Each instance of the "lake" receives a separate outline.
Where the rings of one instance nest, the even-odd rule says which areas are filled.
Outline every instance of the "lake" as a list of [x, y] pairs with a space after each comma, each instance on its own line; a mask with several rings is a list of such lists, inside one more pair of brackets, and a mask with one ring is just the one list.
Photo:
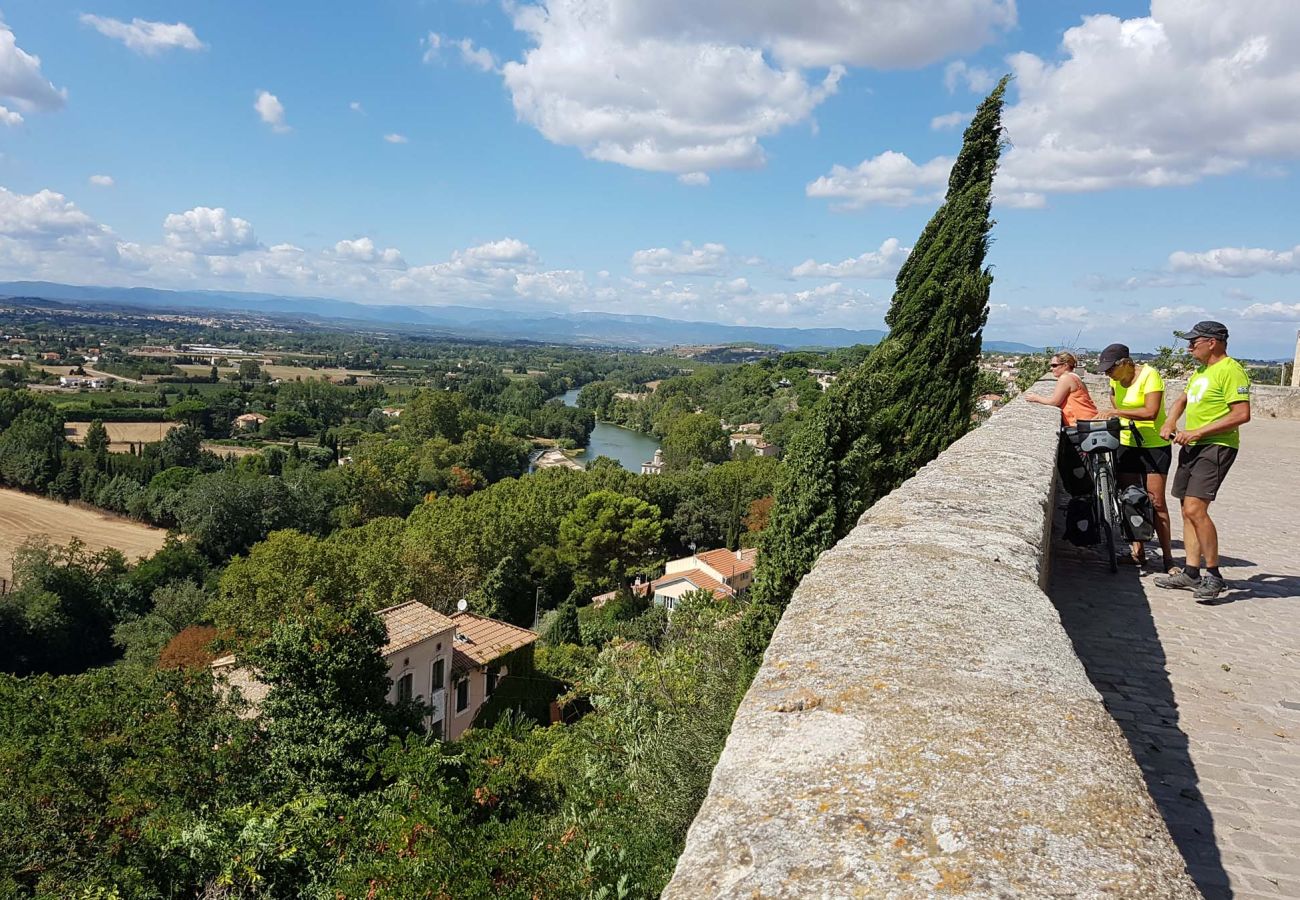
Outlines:
[[[641, 470], [641, 463], [650, 461], [661, 443], [654, 438], [637, 431], [608, 423], [598, 421], [591, 435], [588, 447], [577, 459], [584, 465], [602, 454], [617, 461], [625, 468], [638, 474]], [[561, 398], [565, 405], [577, 407], [578, 388], [565, 393]]]

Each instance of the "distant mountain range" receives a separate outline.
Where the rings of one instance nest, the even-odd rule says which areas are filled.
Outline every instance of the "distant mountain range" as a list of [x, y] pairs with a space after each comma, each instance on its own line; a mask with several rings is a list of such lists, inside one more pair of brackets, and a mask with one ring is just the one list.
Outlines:
[[[335, 326], [351, 323], [376, 328], [492, 340], [530, 340], [568, 344], [643, 347], [745, 343], [771, 345], [786, 349], [877, 344], [885, 335], [885, 331], [836, 328], [793, 328], [727, 325], [717, 323], [675, 320], [659, 317], [588, 312], [559, 313], [452, 306], [373, 305], [335, 299], [240, 292], [163, 290], [150, 288], [119, 288], [22, 281], [0, 283], [0, 295], [106, 305], [144, 310], [245, 312]], [[1042, 349], [1021, 343], [984, 340], [985, 350], [1025, 354]]]

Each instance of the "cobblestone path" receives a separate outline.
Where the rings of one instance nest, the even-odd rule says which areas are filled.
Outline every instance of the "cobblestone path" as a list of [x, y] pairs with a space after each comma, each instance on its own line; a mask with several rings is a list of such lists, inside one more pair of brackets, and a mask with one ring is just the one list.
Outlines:
[[[1219, 528], [1224, 574], [1231, 588], [1216, 606], [1197, 605], [1189, 592], [1156, 589], [1152, 573], [1129, 568], [1111, 576], [1100, 556], [1062, 542], [1058, 523], [1050, 593], [1090, 677], [1125, 734], [1156, 801], [1200, 889], [1210, 898], [1300, 897], [1300, 421], [1256, 420], [1243, 428], [1242, 450], [1210, 512]], [[1182, 560], [1181, 518], [1171, 497], [1176, 559]]]

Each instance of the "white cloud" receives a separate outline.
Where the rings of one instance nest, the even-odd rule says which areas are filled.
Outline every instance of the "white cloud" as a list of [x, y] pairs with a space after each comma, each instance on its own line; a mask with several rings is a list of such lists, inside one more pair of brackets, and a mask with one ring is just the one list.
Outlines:
[[271, 127], [274, 132], [281, 133], [289, 132], [290, 128], [285, 123], [285, 108], [276, 95], [264, 90], [257, 90], [254, 108], [263, 122]]
[[678, 175], [678, 181], [684, 185], [691, 186], [708, 186], [710, 183], [710, 178], [708, 174], [703, 172], [689, 172]]
[[904, 206], [922, 204], [933, 204], [942, 200], [953, 158], [939, 157], [919, 166], [903, 154], [886, 150], [877, 156], [865, 160], [852, 169], [836, 164], [829, 175], [821, 176], [806, 187], [807, 196], [833, 200], [836, 208], [857, 209], [870, 205]]
[[15, 35], [4, 22], [0, 19], [0, 96], [8, 105], [17, 107], [18, 112], [5, 108], [3, 117], [6, 124], [13, 126], [22, 122], [20, 112], [49, 111], [61, 108], [66, 102], [67, 92], [63, 89], [58, 89], [42, 74], [40, 59], [17, 46]]
[[105, 36], [120, 41], [135, 52], [144, 55], [155, 55], [165, 50], [174, 48], [195, 51], [207, 48], [189, 25], [180, 22], [171, 24], [135, 18], [129, 23], [115, 19], [84, 13], [80, 18], [81, 22], [92, 27]]
[[1191, 305], [1180, 305], [1176, 306], [1161, 306], [1151, 310], [1149, 316], [1155, 322], [1165, 324], [1186, 321], [1193, 321], [1195, 317], [1201, 317], [1208, 315], [1208, 311], [1202, 307]]
[[364, 107], [360, 101], [351, 101], [349, 104], [349, 109], [360, 114], [365, 115]]
[[383, 140], [391, 144], [405, 144], [409, 142], [407, 137], [398, 133], [391, 133], [384, 135]]
[[478, 47], [470, 38], [453, 38], [431, 31], [421, 42], [425, 50], [422, 56], [423, 63], [431, 63], [441, 59], [441, 52], [444, 48], [453, 47], [457, 49], [463, 63], [484, 72], [497, 70], [497, 59], [487, 48]]
[[730, 264], [726, 246], [719, 243], [706, 243], [696, 248], [689, 242], [683, 242], [681, 252], [662, 247], [635, 251], [631, 258], [633, 271], [639, 274], [654, 275], [684, 274], [707, 275], [723, 275]]
[[1288, 322], [1300, 321], [1300, 303], [1290, 304], [1278, 302], [1267, 304], [1253, 304], [1240, 312], [1243, 318], [1269, 321]]
[[61, 194], [46, 189], [30, 195], [16, 194], [0, 186], [0, 235], [9, 237], [53, 239], [74, 235], [98, 232], [100, 228], [91, 217]]
[[405, 263], [400, 252], [395, 248], [378, 249], [371, 238], [365, 237], [353, 240], [341, 240], [334, 245], [334, 252], [339, 258], [361, 262], [376, 263], [391, 267], [404, 267]]
[[1080, 278], [1079, 285], [1087, 290], [1106, 293], [1142, 291], [1152, 289], [1164, 289], [1189, 287], [1201, 284], [1198, 280], [1152, 272], [1120, 278], [1094, 274]]
[[991, 71], [985, 68], [972, 66], [961, 60], [957, 60], [946, 65], [944, 73], [944, 85], [950, 93], [954, 92], [959, 85], [964, 85], [970, 92], [982, 94], [988, 93], [997, 82], [997, 76]]
[[1049, 306], [1034, 310], [1042, 321], [1053, 323], [1078, 324], [1086, 324], [1093, 316], [1092, 311], [1083, 306]]
[[165, 219], [163, 225], [166, 243], [170, 248], [208, 255], [234, 255], [259, 246], [252, 224], [244, 219], [229, 215], [224, 208], [196, 207], [182, 213], [171, 213]]
[[1193, 272], [1206, 276], [1231, 277], [1248, 277], [1263, 273], [1292, 273], [1300, 271], [1300, 245], [1288, 250], [1278, 251], [1256, 248], [1221, 248], [1200, 252], [1176, 251], [1169, 256], [1169, 266], [1175, 271]]
[[933, 130], [943, 130], [960, 126], [967, 122], [973, 117], [973, 113], [957, 111], [933, 117], [930, 122], [930, 128]]
[[[692, 0], [668, 0], [650, 5], [636, 0], [546, 0], [536, 5], [511, 5], [515, 26], [532, 44], [521, 61], [506, 62], [501, 70], [519, 118], [537, 128], [551, 142], [580, 149], [587, 157], [645, 170], [683, 174], [763, 165], [765, 156], [760, 139], [808, 118], [816, 106], [837, 90], [846, 65], [915, 67], [982, 44], [1016, 21], [1013, 0], [880, 0], [871, 4], [841, 0], [812, 0], [798, 5], [782, 0], [701, 4]], [[425, 44], [435, 56], [441, 43], [430, 36]]]
[[894, 278], [911, 248], [902, 247], [899, 239], [890, 237], [883, 242], [878, 250], [865, 252], [857, 257], [844, 260], [838, 263], [818, 263], [811, 258], [792, 268], [791, 274], [795, 277], [865, 278], [884, 279]]
[[0, 123], [12, 127], [22, 124], [24, 120], [22, 115], [5, 107], [0, 104]]
[[88, 183], [94, 186], [101, 187], [110, 187], [114, 186], [114, 180], [111, 176], [104, 174], [94, 174], [88, 177]]
[[[1089, 16], [1064, 34], [1059, 62], [1022, 52], [1008, 57], [1018, 99], [1004, 110], [1003, 123], [1011, 145], [1004, 155], [995, 190], [1002, 205], [1042, 206], [1044, 194], [1185, 185], [1213, 176], [1300, 157], [1300, 118], [1290, 112], [1300, 107], [1300, 4], [1284, 0], [1238, 0], [1229, 4], [1194, 0], [1152, 0], [1148, 16], [1123, 19], [1110, 15]], [[850, 208], [881, 202], [868, 190], [848, 193]]]

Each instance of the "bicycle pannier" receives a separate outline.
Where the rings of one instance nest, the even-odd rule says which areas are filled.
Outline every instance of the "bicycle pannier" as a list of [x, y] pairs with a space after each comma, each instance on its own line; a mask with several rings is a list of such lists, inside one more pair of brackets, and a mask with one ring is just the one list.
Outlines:
[[1091, 546], [1097, 544], [1101, 538], [1100, 529], [1096, 518], [1094, 498], [1086, 496], [1079, 496], [1071, 499], [1066, 509], [1065, 532], [1066, 539], [1077, 546]]
[[1150, 541], [1155, 537], [1154, 522], [1154, 509], [1148, 494], [1142, 487], [1131, 485], [1124, 489], [1121, 496], [1121, 521], [1124, 534], [1131, 541]]

